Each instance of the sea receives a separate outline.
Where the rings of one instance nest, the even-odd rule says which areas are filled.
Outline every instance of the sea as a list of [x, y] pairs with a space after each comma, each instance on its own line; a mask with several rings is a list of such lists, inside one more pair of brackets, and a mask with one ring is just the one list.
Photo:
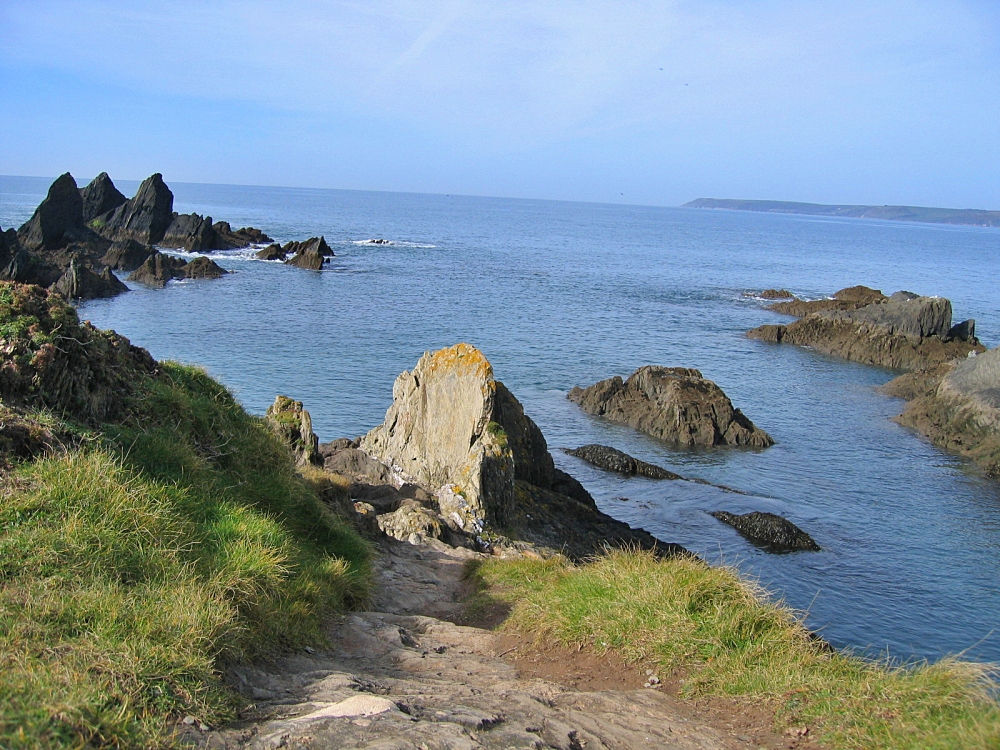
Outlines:
[[[804, 298], [821, 298], [852, 284], [949, 297], [956, 321], [974, 317], [980, 339], [989, 347], [1000, 345], [1000, 229], [728, 211], [443, 195], [172, 183], [176, 210], [261, 228], [279, 242], [323, 235], [337, 256], [321, 273], [254, 259], [246, 250], [211, 254], [230, 274], [218, 280], [175, 281], [158, 290], [131, 284], [129, 294], [79, 305], [80, 317], [125, 335], [158, 358], [200, 364], [232, 390], [249, 411], [261, 415], [280, 393], [303, 402], [322, 441], [361, 435], [379, 423], [391, 402], [393, 380], [427, 352], [464, 341], [479, 347], [543, 432], [558, 466], [580, 479], [606, 513], [696, 552], [714, 564], [734, 566], [774, 598], [783, 600], [831, 644], [877, 659], [906, 664], [950, 655], [1000, 663], [1000, 483], [892, 421], [904, 405], [876, 389], [899, 373], [830, 357], [808, 349], [748, 340], [747, 329], [789, 319], [765, 309], [759, 290], [783, 287]], [[570, 388], [629, 373], [646, 364], [698, 368], [777, 443], [768, 449], [683, 449], [584, 413], [565, 397]], [[774, 511], [813, 535], [823, 550], [776, 555], [759, 550], [708, 512]], [[685, 476], [740, 490], [736, 492], [695, 482], [626, 478], [601, 471], [563, 452], [586, 443], [606, 444]], [[44, 196], [51, 179], [0, 177], [0, 227], [20, 226]], [[119, 188], [130, 196], [139, 183], [120, 180]]]

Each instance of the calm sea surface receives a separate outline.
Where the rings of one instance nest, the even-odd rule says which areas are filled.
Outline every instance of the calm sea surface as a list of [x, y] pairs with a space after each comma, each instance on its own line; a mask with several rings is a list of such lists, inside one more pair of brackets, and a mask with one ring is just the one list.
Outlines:
[[[259, 227], [281, 241], [323, 234], [337, 254], [329, 271], [311, 272], [228, 253], [214, 255], [232, 274], [216, 281], [172, 282], [164, 291], [139, 288], [118, 298], [82, 304], [81, 316], [104, 328], [113, 328], [159, 357], [201, 364], [233, 390], [249, 410], [261, 414], [280, 392], [305, 402], [321, 440], [362, 434], [380, 422], [391, 400], [392, 380], [427, 351], [466, 340], [480, 348], [543, 431], [558, 465], [579, 478], [606, 512], [717, 561], [735, 565], [807, 616], [807, 623], [835, 644], [906, 660], [964, 652], [971, 658], [1000, 661], [1000, 485], [889, 420], [903, 405], [874, 391], [895, 373], [744, 338], [746, 329], [783, 319], [743, 292], [783, 286], [804, 297], [820, 297], [853, 283], [950, 297], [957, 321], [972, 316], [985, 345], [1000, 344], [1000, 230], [733, 212], [444, 196], [171, 183], [176, 209]], [[631, 371], [644, 364], [695, 367], [721, 386], [737, 406], [778, 441], [768, 450], [678, 450], [638, 433], [584, 414], [564, 397], [569, 388]], [[813, 535], [824, 551], [776, 556], [759, 551], [706, 513], [717, 509], [782, 513]], [[674, 471], [752, 493], [744, 496], [689, 482], [620, 478], [594, 469], [558, 449], [602, 442]], [[0, 227], [17, 226], [29, 217], [50, 181], [5, 177], [0, 178]], [[391, 245], [362, 244], [373, 237], [391, 240]], [[121, 182], [119, 187], [130, 196], [137, 183]]]

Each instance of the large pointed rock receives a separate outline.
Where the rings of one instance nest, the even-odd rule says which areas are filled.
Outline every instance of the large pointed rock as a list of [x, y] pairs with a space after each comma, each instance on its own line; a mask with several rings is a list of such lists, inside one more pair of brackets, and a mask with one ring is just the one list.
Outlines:
[[52, 290], [68, 300], [78, 299], [85, 300], [113, 297], [128, 290], [127, 286], [114, 275], [108, 266], [99, 274], [87, 268], [78, 265], [72, 260], [67, 269], [52, 287]]
[[568, 398], [578, 404], [586, 411], [629, 426], [666, 441], [688, 446], [746, 446], [762, 448], [773, 444], [773, 439], [733, 406], [726, 394], [713, 382], [707, 379], [696, 369], [644, 366], [635, 371], [626, 381], [617, 376], [585, 388], [575, 387], [568, 393]]
[[74, 178], [67, 172], [56, 179], [50, 187], [46, 197], [37, 208], [33, 215], [18, 231], [18, 237], [21, 244], [31, 250], [51, 250], [61, 247], [71, 240], [74, 234], [84, 231], [83, 210], [83, 200]]
[[127, 198], [118, 190], [107, 173], [102, 172], [80, 191], [83, 204], [83, 221], [87, 223], [117, 208], [127, 202]]
[[134, 240], [122, 240], [113, 243], [99, 262], [103, 265], [118, 270], [132, 272], [138, 268], [156, 251], [150, 246]]
[[107, 214], [100, 216], [91, 222], [91, 226], [108, 239], [115, 240], [133, 239], [145, 244], [156, 244], [161, 240], [173, 220], [173, 194], [163, 181], [161, 174], [157, 173], [143, 181], [134, 197]]
[[326, 242], [323, 236], [311, 238], [302, 242], [295, 241], [287, 243], [282, 249], [287, 255], [292, 254], [292, 257], [285, 261], [288, 264], [311, 270], [321, 270], [324, 264], [328, 262], [328, 258], [333, 257], [334, 253]]
[[189, 252], [200, 252], [217, 248], [217, 235], [212, 223], [212, 217], [203, 217], [198, 214], [174, 214], [173, 219], [158, 243], [161, 247], [183, 249]]
[[127, 279], [133, 281], [158, 288], [163, 288], [169, 280], [184, 276], [184, 270], [187, 264], [184, 260], [155, 251]]

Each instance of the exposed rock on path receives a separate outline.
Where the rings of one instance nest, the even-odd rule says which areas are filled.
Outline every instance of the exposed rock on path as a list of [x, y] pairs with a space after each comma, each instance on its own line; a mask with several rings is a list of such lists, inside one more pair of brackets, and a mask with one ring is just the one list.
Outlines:
[[565, 452], [603, 469], [628, 476], [641, 476], [654, 479], [667, 479], [671, 480], [684, 479], [681, 476], [655, 465], [642, 461], [612, 447], [595, 444], [589, 444], [576, 449], [569, 450]]
[[696, 369], [645, 366], [638, 369], [624, 382], [619, 375], [586, 388], [574, 387], [567, 397], [588, 412], [629, 426], [663, 440], [689, 446], [705, 446], [736, 445], [762, 448], [772, 445], [774, 441], [768, 434], [753, 424], [739, 409], [735, 409], [727, 396], [715, 383], [707, 379]]
[[786, 552], [802, 550], [819, 552], [820, 548], [810, 535], [788, 520], [773, 513], [757, 511], [741, 515], [736, 515], [723, 511], [709, 513], [716, 519], [733, 527], [752, 542], [770, 552]]
[[680, 750], [727, 750], [747, 747], [746, 738], [702, 724], [678, 700], [657, 689], [577, 691], [563, 684], [518, 675], [517, 667], [503, 658], [506, 644], [501, 635], [483, 629], [452, 624], [461, 612], [461, 563], [473, 553], [462, 551], [447, 552], [401, 544], [389, 544], [377, 564], [378, 590], [374, 611], [347, 614], [332, 623], [329, 632], [332, 649], [323, 653], [292, 655], [260, 669], [241, 667], [230, 671], [230, 680], [255, 705], [243, 724], [209, 733], [180, 725], [187, 738], [204, 747], [257, 750], [282, 747], [422, 749], [538, 748], [589, 749], [676, 748]]

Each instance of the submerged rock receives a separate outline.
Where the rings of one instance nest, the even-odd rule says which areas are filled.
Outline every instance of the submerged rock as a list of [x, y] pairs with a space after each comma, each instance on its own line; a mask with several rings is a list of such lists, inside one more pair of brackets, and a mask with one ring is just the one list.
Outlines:
[[600, 468], [629, 476], [640, 476], [656, 479], [668, 479], [672, 480], [681, 479], [681, 476], [655, 465], [644, 462], [614, 448], [597, 444], [589, 444], [576, 449], [565, 451], [569, 454], [582, 459]]
[[181, 259], [154, 251], [141, 266], [134, 271], [127, 279], [133, 281], [159, 288], [163, 288], [169, 280], [183, 276], [185, 267], [187, 263]]
[[69, 300], [75, 299], [86, 300], [112, 297], [128, 291], [128, 287], [113, 274], [110, 268], [106, 268], [99, 274], [85, 267], [81, 267], [71, 262], [68, 268], [52, 287], [52, 291]]
[[723, 445], [765, 447], [772, 445], [774, 440], [734, 407], [721, 388], [694, 369], [645, 366], [638, 369], [625, 382], [618, 376], [597, 383], [587, 388], [574, 387], [567, 397], [588, 412], [629, 426], [664, 440], [690, 446], [716, 446]]
[[135, 196], [108, 213], [98, 217], [91, 222], [91, 226], [103, 236], [113, 241], [118, 240], [132, 239], [148, 245], [158, 244], [173, 221], [173, 195], [164, 182], [160, 173], [156, 173], [142, 182]]
[[723, 511], [709, 513], [715, 518], [735, 528], [752, 542], [770, 552], [785, 552], [802, 550], [819, 552], [820, 548], [811, 536], [783, 517], [767, 512], [753, 512], [741, 515], [736, 515]]
[[106, 172], [102, 172], [80, 191], [83, 205], [83, 222], [88, 223], [100, 216], [113, 210], [127, 202], [127, 198], [117, 189]]
[[865, 363], [900, 369], [919, 369], [967, 355], [971, 351], [984, 351], [974, 336], [974, 320], [952, 326], [952, 308], [949, 300], [936, 297], [918, 297], [905, 293], [851, 309], [823, 310], [809, 314], [789, 325], [764, 325], [747, 332], [748, 337], [775, 343], [788, 343], [812, 347], [822, 352]]
[[1000, 478], [1000, 347], [981, 354], [900, 376], [883, 387], [882, 392], [910, 400], [896, 421], [925, 435], [938, 446], [973, 460], [990, 476]]
[[323, 265], [328, 262], [329, 257], [335, 257], [333, 252], [325, 241], [325, 236], [311, 238], [301, 242], [288, 242], [282, 249], [286, 255], [294, 256], [285, 261], [287, 264], [310, 270], [321, 270]]
[[266, 419], [269, 425], [289, 448], [298, 465], [317, 464], [321, 463], [318, 438], [312, 431], [311, 417], [301, 402], [279, 394], [266, 413]]

